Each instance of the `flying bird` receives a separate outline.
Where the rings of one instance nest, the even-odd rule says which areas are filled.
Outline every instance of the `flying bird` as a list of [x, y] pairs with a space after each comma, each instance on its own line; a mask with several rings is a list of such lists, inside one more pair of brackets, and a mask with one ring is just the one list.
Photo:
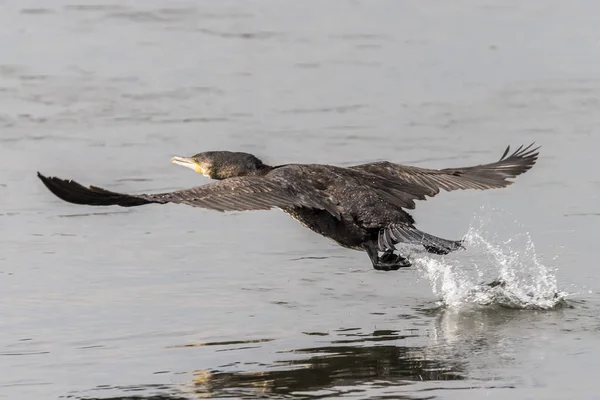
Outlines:
[[191, 169], [216, 181], [189, 189], [153, 194], [123, 194], [93, 186], [85, 187], [74, 181], [45, 176], [38, 172], [38, 177], [51, 192], [63, 200], [71, 203], [95, 206], [117, 205], [124, 207], [173, 203], [219, 211], [238, 211], [280, 209], [305, 226], [347, 248], [366, 251], [374, 269], [388, 271], [410, 266], [409, 260], [397, 252], [396, 245], [403, 243], [421, 246], [430, 253], [443, 254], [462, 248], [462, 241], [445, 239], [417, 230], [413, 217], [405, 210], [415, 209], [415, 200], [422, 200], [437, 195], [441, 190], [476, 189], [482, 190], [506, 187], [514, 182], [507, 180], [528, 171], [537, 161], [539, 147], [533, 148], [533, 144], [510, 153], [509, 145], [498, 162], [462, 168], [428, 169], [382, 161], [346, 167], [320, 164], [290, 164], [269, 166], [253, 155], [241, 152], [219, 151], [202, 152], [190, 157], [173, 157], [171, 162]]

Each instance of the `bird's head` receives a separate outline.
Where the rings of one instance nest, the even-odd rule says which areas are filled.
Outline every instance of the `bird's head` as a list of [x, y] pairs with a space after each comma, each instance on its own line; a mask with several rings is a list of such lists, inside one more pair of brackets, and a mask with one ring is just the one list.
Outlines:
[[258, 175], [264, 173], [269, 167], [262, 163], [262, 161], [250, 153], [222, 151], [210, 151], [197, 154], [191, 157], [172, 157], [171, 163], [183, 166], [191, 169], [209, 178], [218, 180], [241, 176], [252, 175]]

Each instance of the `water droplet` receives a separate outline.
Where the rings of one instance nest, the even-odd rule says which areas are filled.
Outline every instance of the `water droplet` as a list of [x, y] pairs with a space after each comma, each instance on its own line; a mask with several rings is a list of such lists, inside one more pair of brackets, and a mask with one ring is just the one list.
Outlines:
[[[476, 215], [465, 238], [469, 254], [453, 253], [443, 258], [423, 253], [413, 258], [413, 263], [430, 282], [434, 294], [440, 297], [444, 305], [451, 308], [458, 308], [467, 304], [482, 306], [496, 305], [521, 309], [551, 309], [563, 303], [567, 293], [558, 290], [554, 268], [548, 267], [538, 259], [534, 244], [529, 232], [513, 234], [508, 240], [501, 240], [495, 232], [502, 221], [509, 221], [501, 211], [495, 211], [486, 218]], [[473, 261], [468, 264], [463, 261], [466, 257]]]

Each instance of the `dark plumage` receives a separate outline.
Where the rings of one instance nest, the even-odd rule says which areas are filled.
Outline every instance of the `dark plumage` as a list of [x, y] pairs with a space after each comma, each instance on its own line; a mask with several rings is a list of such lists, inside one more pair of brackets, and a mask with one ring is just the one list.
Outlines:
[[227, 152], [204, 152], [189, 158], [173, 157], [172, 162], [192, 169], [218, 181], [190, 189], [166, 193], [133, 195], [117, 193], [93, 186], [85, 187], [74, 181], [38, 175], [47, 188], [58, 197], [70, 203], [100, 206], [116, 205], [130, 207], [154, 203], [177, 203], [220, 211], [265, 210], [278, 207], [312, 230], [335, 241], [343, 246], [367, 252], [375, 269], [394, 270], [411, 264], [404, 258], [394, 253], [396, 243], [420, 244], [431, 253], [444, 254], [462, 247], [460, 241], [447, 240], [419, 231], [414, 225], [415, 221], [404, 209], [414, 209], [416, 200], [425, 200], [426, 196], [435, 196], [442, 189], [448, 191], [460, 189], [489, 189], [506, 187], [513, 182], [507, 180], [523, 173], [534, 165], [538, 157], [538, 148], [520, 147], [509, 156], [509, 146], [498, 162], [470, 167], [435, 170], [397, 164], [385, 161], [352, 166], [348, 168], [317, 164], [292, 164], [277, 166], [268, 166], [251, 154]]

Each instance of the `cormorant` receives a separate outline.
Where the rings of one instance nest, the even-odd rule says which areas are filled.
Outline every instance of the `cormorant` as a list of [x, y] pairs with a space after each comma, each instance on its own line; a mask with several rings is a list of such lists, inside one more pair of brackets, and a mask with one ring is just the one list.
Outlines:
[[512, 183], [506, 178], [513, 178], [530, 169], [537, 160], [539, 147], [532, 149], [533, 143], [526, 147], [521, 146], [509, 156], [510, 145], [497, 162], [469, 167], [440, 169], [428, 169], [382, 161], [346, 167], [318, 164], [288, 164], [276, 166], [267, 165], [253, 155], [241, 152], [215, 151], [203, 152], [190, 157], [173, 157], [171, 162], [191, 169], [217, 181], [193, 188], [166, 193], [133, 195], [117, 193], [93, 186], [85, 187], [74, 181], [44, 176], [38, 172], [38, 176], [50, 191], [67, 202], [97, 206], [117, 205], [127, 207], [156, 203], [178, 203], [219, 211], [265, 210], [279, 208], [310, 229], [348, 248], [366, 251], [376, 270], [396, 270], [410, 265], [407, 259], [394, 252], [396, 243], [421, 244], [429, 253], [446, 254], [462, 247], [462, 241], [443, 239], [421, 231], [415, 227], [415, 220], [403, 209], [414, 209], [416, 200], [425, 200], [425, 196], [435, 196], [442, 189], [448, 191], [460, 189], [488, 189], [505, 187]]

